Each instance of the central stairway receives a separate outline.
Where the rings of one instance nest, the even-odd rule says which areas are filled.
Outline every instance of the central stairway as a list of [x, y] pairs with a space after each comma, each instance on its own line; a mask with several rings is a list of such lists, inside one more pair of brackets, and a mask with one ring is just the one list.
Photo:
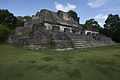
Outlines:
[[87, 41], [84, 40], [84, 37], [79, 34], [66, 33], [66, 34], [72, 43], [74, 47], [74, 48], [78, 49], [81, 48], [85, 48], [89, 47]]
[[75, 48], [85, 48], [85, 44], [87, 42], [80, 39], [71, 39], [72, 42]]

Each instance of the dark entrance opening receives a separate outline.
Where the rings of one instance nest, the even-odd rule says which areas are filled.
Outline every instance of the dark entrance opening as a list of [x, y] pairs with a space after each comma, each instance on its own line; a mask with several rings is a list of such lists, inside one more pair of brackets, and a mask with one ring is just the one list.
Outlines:
[[53, 31], [60, 31], [60, 27], [58, 26], [53, 26]]
[[64, 32], [66, 33], [70, 33], [70, 29], [66, 28], [64, 28]]
[[95, 36], [95, 33], [92, 33], [93, 36]]
[[91, 32], [88, 32], [87, 35], [91, 35]]
[[76, 32], [75, 29], [72, 29], [72, 33], [75, 33]]

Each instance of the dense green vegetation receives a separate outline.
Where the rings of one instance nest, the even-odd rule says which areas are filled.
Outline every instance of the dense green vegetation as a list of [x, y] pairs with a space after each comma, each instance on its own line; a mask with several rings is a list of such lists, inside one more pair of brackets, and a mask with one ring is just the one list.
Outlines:
[[95, 28], [99, 29], [100, 27], [100, 26], [97, 21], [93, 20], [95, 19], [89, 19], [91, 20], [86, 20], [85, 24], [91, 25], [94, 29]]
[[107, 47], [93, 48], [88, 49], [76, 50], [60, 52], [44, 49], [37, 51], [28, 50], [24, 50], [20, 48], [16, 48], [18, 47], [14, 45], [4, 44], [0, 44], [0, 80], [120, 80], [120, 44], [112, 46]]
[[7, 10], [5, 9], [0, 9], [0, 42], [4, 42], [3, 41], [5, 42], [8, 37], [8, 35], [14, 34], [16, 26], [17, 27], [23, 27], [24, 26], [24, 22], [32, 18], [29, 16], [22, 16], [24, 17], [20, 16], [15, 17], [17, 16], [15, 16]]
[[119, 15], [115, 15], [109, 14], [107, 20], [105, 21], [104, 28], [102, 32], [103, 34], [107, 36], [112, 38], [114, 41], [119, 42], [120, 42], [120, 19]]
[[80, 16], [79, 18], [77, 14], [75, 11], [69, 10], [71, 11], [67, 12], [73, 19], [79, 23]]
[[0, 24], [5, 25], [8, 29], [12, 30], [16, 28], [16, 27], [23, 26], [24, 25], [24, 21], [29, 20], [27, 19], [31, 19], [31, 17], [29, 16], [22, 16], [24, 17], [20, 16], [16, 16], [18, 17], [14, 16], [14, 14], [10, 13], [8, 10], [4, 9], [0, 9]]
[[24, 22], [32, 18], [29, 16], [22, 16], [24, 17], [20, 16], [17, 16], [17, 21], [16, 26], [19, 27], [24, 27]]
[[2, 42], [6, 40], [9, 34], [10, 30], [6, 27], [0, 24], [0, 42]]
[[0, 8], [0, 24], [4, 25], [9, 29], [13, 29], [17, 26], [15, 26], [17, 22], [17, 18], [11, 13], [7, 10], [3, 10], [5, 9], [1, 10]]
[[[105, 28], [100, 27], [100, 26], [97, 21], [96, 21], [93, 19], [87, 20], [85, 24], [81, 26], [83, 26], [83, 28], [93, 28], [99, 29], [97, 30], [101, 33], [99, 34], [102, 34], [113, 39], [115, 42], [120, 42], [120, 19], [119, 15], [116, 14], [116, 15], [109, 14], [108, 17], [105, 22], [104, 27]], [[91, 26], [92, 26], [93, 27], [91, 27]]]

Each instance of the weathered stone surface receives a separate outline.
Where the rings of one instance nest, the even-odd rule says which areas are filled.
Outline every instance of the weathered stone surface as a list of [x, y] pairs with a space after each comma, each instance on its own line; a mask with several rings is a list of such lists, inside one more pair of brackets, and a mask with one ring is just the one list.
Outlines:
[[[74, 18], [71, 18], [69, 14], [61, 11], [56, 12], [58, 13], [47, 10], [44, 9], [39, 12], [33, 17], [31, 17], [33, 18], [25, 23], [29, 25], [33, 25], [29, 22], [36, 23], [40, 23], [47, 22], [57, 24], [65, 25], [72, 26], [76, 26], [77, 28], [78, 24], [77, 22], [72, 19]], [[28, 25], [24, 25], [26, 26]]]
[[[26, 49], [39, 50], [37, 49], [44, 48], [51, 48], [57, 50], [69, 49], [78, 48], [88, 48], [93, 47], [106, 46], [114, 44], [114, 43], [111, 39], [107, 37], [102, 35], [98, 35], [99, 32], [90, 31], [88, 32], [92, 32], [92, 34], [93, 35], [85, 35], [85, 31], [80, 27], [76, 21], [75, 22], [71, 16], [67, 13], [61, 11], [55, 12], [54, 12], [47, 10], [44, 9], [39, 12], [29, 20], [25, 22], [24, 27], [18, 27], [17, 26], [15, 35], [11, 36], [9, 36], [8, 42], [11, 43], [16, 43], [20, 46]], [[97, 33], [95, 36], [93, 33]]]
[[93, 36], [94, 35], [90, 35], [80, 34], [82, 35], [74, 34], [67, 34], [67, 35], [72, 42], [75, 48], [86, 48], [95, 47], [106, 46], [115, 44], [116, 43], [109, 38], [105, 36], [101, 35]]

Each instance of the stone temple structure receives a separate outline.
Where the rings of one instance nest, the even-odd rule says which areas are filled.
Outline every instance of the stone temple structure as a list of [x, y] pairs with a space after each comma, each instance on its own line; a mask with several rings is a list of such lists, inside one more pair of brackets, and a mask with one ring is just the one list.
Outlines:
[[69, 49], [78, 48], [76, 49], [83, 48], [88, 48], [93, 47], [106, 46], [114, 44], [114, 42], [109, 38], [103, 35], [99, 34], [100, 33], [96, 30], [88, 29], [84, 29], [75, 21], [74, 20], [69, 14], [61, 11], [55, 12], [54, 12], [47, 10], [43, 9], [34, 16], [32, 16], [32, 19], [30, 19], [24, 23], [24, 27], [18, 27], [17, 26], [15, 35], [11, 36], [9, 36], [8, 42], [11, 43], [16, 43], [20, 46], [26, 49], [30, 49], [37, 50], [41, 48], [61, 49]]

